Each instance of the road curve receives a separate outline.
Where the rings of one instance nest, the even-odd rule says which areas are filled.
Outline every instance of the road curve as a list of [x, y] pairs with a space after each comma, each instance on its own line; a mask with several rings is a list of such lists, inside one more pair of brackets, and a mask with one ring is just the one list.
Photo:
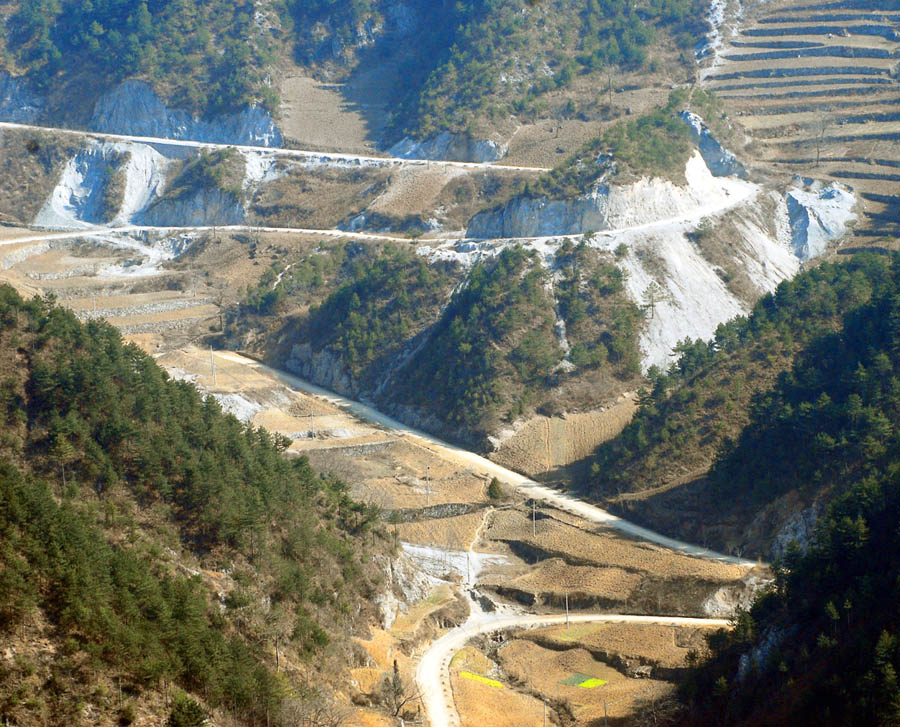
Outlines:
[[448, 443], [432, 435], [412, 427], [378, 411], [369, 405], [349, 399], [315, 385], [297, 376], [268, 366], [246, 356], [231, 352], [217, 352], [223, 358], [258, 368], [277, 377], [290, 386], [320, 397], [347, 410], [357, 417], [403, 434], [445, 457], [473, 470], [494, 477], [532, 498], [577, 515], [585, 520], [615, 529], [627, 535], [642, 539], [688, 555], [748, 567], [758, 566], [758, 562], [723, 554], [665, 536], [625, 520], [594, 505], [554, 490], [472, 452]]
[[[416, 683], [431, 727], [460, 727], [460, 722], [453, 703], [449, 672], [450, 660], [472, 638], [482, 634], [504, 629], [534, 627], [566, 623], [566, 615], [505, 615], [481, 614], [447, 633], [431, 645], [420, 660], [416, 673]], [[578, 614], [569, 616], [569, 623], [582, 623], [589, 622], [655, 624], [680, 626], [727, 627], [729, 621], [718, 619], [705, 619], [681, 617], [651, 616], [609, 614]]]
[[63, 135], [112, 141], [140, 143], [155, 146], [183, 147], [208, 150], [236, 149], [243, 152], [266, 153], [278, 156], [299, 159], [327, 164], [333, 162], [363, 166], [405, 166], [442, 167], [475, 170], [491, 170], [543, 173], [551, 170], [545, 168], [508, 165], [484, 162], [465, 162], [373, 156], [260, 146], [197, 141], [78, 130], [56, 127], [35, 125], [12, 122], [0, 122], [0, 129], [24, 130], [53, 133]]

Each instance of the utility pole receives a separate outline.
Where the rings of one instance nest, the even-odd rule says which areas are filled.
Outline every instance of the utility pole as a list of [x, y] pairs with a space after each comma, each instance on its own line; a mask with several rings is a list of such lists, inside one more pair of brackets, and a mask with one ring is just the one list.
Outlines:
[[425, 480], [426, 488], [426, 508], [429, 507], [430, 493], [430, 465], [426, 465], [426, 476]]
[[211, 370], [214, 386], [217, 386], [217, 378], [215, 362], [212, 348], [211, 345], [209, 350], [210, 354]]
[[566, 592], [565, 597], [566, 619], [566, 628], [570, 627], [569, 626], [569, 601], [568, 592]]
[[311, 421], [311, 434], [313, 439], [317, 438], [316, 437], [315, 420], [315, 416], [314, 412], [311, 411], [310, 415]]
[[532, 505], [532, 513], [533, 533], [533, 537], [536, 537], [536, 504], [533, 498]]

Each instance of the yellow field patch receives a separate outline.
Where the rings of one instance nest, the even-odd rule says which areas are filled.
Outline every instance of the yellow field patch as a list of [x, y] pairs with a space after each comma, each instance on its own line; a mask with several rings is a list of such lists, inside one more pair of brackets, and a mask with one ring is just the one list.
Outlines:
[[590, 678], [576, 685], [581, 688], [585, 688], [589, 689], [599, 687], [604, 685], [608, 683], [607, 681], [602, 679], [596, 678]]
[[459, 674], [460, 677], [468, 679], [496, 688], [503, 688], [503, 684], [498, 681], [490, 679], [486, 677], [462, 670]]

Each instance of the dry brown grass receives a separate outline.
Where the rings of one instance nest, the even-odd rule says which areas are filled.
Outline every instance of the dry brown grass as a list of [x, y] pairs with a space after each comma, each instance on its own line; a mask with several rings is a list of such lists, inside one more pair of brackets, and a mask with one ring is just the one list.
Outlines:
[[454, 550], [465, 549], [474, 540], [477, 530], [483, 519], [483, 513], [479, 511], [462, 516], [418, 521], [398, 524], [392, 527], [401, 541], [423, 545], [430, 545], [439, 544]]
[[727, 582], [737, 580], [746, 572], [742, 567], [714, 562], [679, 554], [649, 543], [625, 539], [608, 529], [594, 526], [589, 532], [550, 518], [539, 519], [536, 524], [536, 535], [532, 537], [532, 522], [524, 511], [506, 510], [493, 513], [483, 537], [487, 539], [522, 542], [536, 547], [549, 554], [559, 556], [571, 562], [623, 569], [671, 578], [701, 578], [705, 580]]
[[328, 229], [336, 227], [345, 218], [361, 211], [384, 189], [389, 174], [385, 170], [366, 168], [353, 170], [324, 168], [311, 170], [291, 165], [286, 167], [284, 175], [261, 188], [254, 199], [251, 208], [256, 219], [266, 225], [273, 226]]
[[634, 589], [642, 580], [642, 575], [617, 568], [600, 568], [592, 566], [570, 566], [558, 557], [538, 562], [528, 573], [508, 581], [510, 586], [529, 592], [562, 595], [568, 593], [595, 596], [611, 601], [626, 602]]
[[451, 670], [451, 682], [454, 700], [463, 727], [522, 727], [533, 724], [538, 724], [543, 712], [543, 704], [533, 697], [521, 694], [507, 687], [498, 688], [460, 677], [457, 670]]
[[80, 148], [73, 140], [62, 137], [57, 138], [48, 133], [19, 130], [3, 130], [0, 134], [0, 221], [22, 224], [31, 223], [56, 184], [66, 162]]
[[569, 414], [564, 418], [558, 417], [535, 416], [523, 426], [492, 455], [491, 459], [505, 466], [528, 475], [535, 476], [579, 461], [591, 455], [598, 446], [619, 434], [632, 418], [637, 407], [634, 397], [630, 396], [619, 401], [604, 411], [598, 411]]
[[[577, 648], [559, 652], [544, 648], [528, 640], [513, 639], [497, 653], [504, 673], [528, 690], [536, 692], [548, 699], [562, 699], [570, 704], [579, 724], [587, 724], [592, 720], [603, 716], [604, 701], [608, 702], [608, 714], [612, 719], [631, 716], [636, 701], [662, 697], [673, 692], [673, 686], [666, 682], [653, 679], [633, 679], [597, 660], [586, 650]], [[607, 681], [606, 685], [590, 689], [560, 683], [577, 672]]]
[[705, 646], [704, 635], [711, 629], [650, 624], [618, 624], [588, 623], [565, 626], [553, 626], [536, 629], [522, 634], [521, 638], [564, 649], [580, 646], [593, 652], [603, 652], [620, 655], [624, 658], [652, 662], [665, 668], [680, 668], [686, 666], [687, 653], [692, 649], [702, 652]]

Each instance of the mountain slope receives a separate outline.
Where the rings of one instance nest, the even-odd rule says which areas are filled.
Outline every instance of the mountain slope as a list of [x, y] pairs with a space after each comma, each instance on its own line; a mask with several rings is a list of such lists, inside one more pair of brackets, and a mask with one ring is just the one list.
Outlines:
[[[0, 358], [3, 372], [0, 453], [0, 608], [2, 629], [20, 657], [0, 671], [0, 716], [17, 724], [64, 723], [87, 701], [102, 721], [111, 721], [121, 706], [105, 692], [115, 677], [130, 696], [130, 721], [135, 710], [164, 715], [171, 683], [189, 692], [210, 711], [227, 710], [242, 724], [267, 723], [287, 695], [304, 700], [321, 688], [338, 689], [351, 656], [349, 635], [364, 627], [376, 579], [369, 554], [387, 546], [368, 534], [377, 513], [351, 501], [339, 481], [318, 478], [303, 459], [286, 460], [283, 439], [244, 426], [187, 383], [173, 381], [137, 347], [123, 344], [117, 332], [104, 323], [79, 324], [73, 315], [45, 300], [24, 302], [6, 286], [0, 288]], [[312, 691], [297, 691], [293, 686], [306, 683]]]
[[[798, 353], [839, 326], [842, 316], [891, 289], [895, 263], [889, 258], [860, 254], [848, 262], [824, 264], [800, 274], [796, 279], [781, 284], [775, 294], [762, 298], [749, 317], [736, 319], [720, 326], [713, 341], [683, 341], [680, 360], [666, 374], [652, 373], [653, 390], [643, 398], [641, 408], [620, 436], [599, 448], [585, 486], [593, 496], [622, 511], [700, 540], [709, 539], [724, 548], [747, 548], [764, 553], [777, 541], [778, 531], [797, 510], [798, 504], [764, 513], [758, 524], [752, 520], [782, 493], [770, 492], [755, 499], [739, 488], [726, 495], [703, 477], [729, 439], [736, 439], [750, 421], [753, 402], [770, 389], [781, 372], [788, 371]], [[808, 506], [815, 498], [809, 494], [801, 500]], [[766, 457], [759, 466], [771, 465]]]
[[145, 1], [101, 0], [89, 3], [70, 1], [22, 0], [9, 21], [5, 47], [16, 67], [26, 69], [25, 76], [33, 88], [42, 92], [57, 92], [62, 87], [84, 87], [87, 73], [102, 90], [130, 77], [151, 80], [163, 97], [177, 107], [205, 114], [239, 109], [252, 102], [262, 102], [273, 110], [278, 100], [265, 78], [273, 59], [273, 42], [265, 26], [271, 21], [250, 3]]
[[711, 474], [713, 483], [725, 498], [739, 492], [768, 498], [789, 488], [830, 488], [837, 496], [820, 522], [805, 554], [796, 548], [788, 549], [773, 593], [756, 604], [751, 613], [740, 618], [735, 632], [711, 639], [712, 658], [682, 693], [690, 707], [684, 724], [708, 724], [713, 714], [715, 723], [733, 725], [896, 724], [900, 714], [897, 584], [900, 573], [898, 450], [897, 439], [900, 332], [900, 284], [893, 270], [889, 285], [869, 303], [845, 314], [840, 331], [823, 336], [807, 348], [773, 389], [754, 405], [749, 423], [736, 443], [727, 449]]

